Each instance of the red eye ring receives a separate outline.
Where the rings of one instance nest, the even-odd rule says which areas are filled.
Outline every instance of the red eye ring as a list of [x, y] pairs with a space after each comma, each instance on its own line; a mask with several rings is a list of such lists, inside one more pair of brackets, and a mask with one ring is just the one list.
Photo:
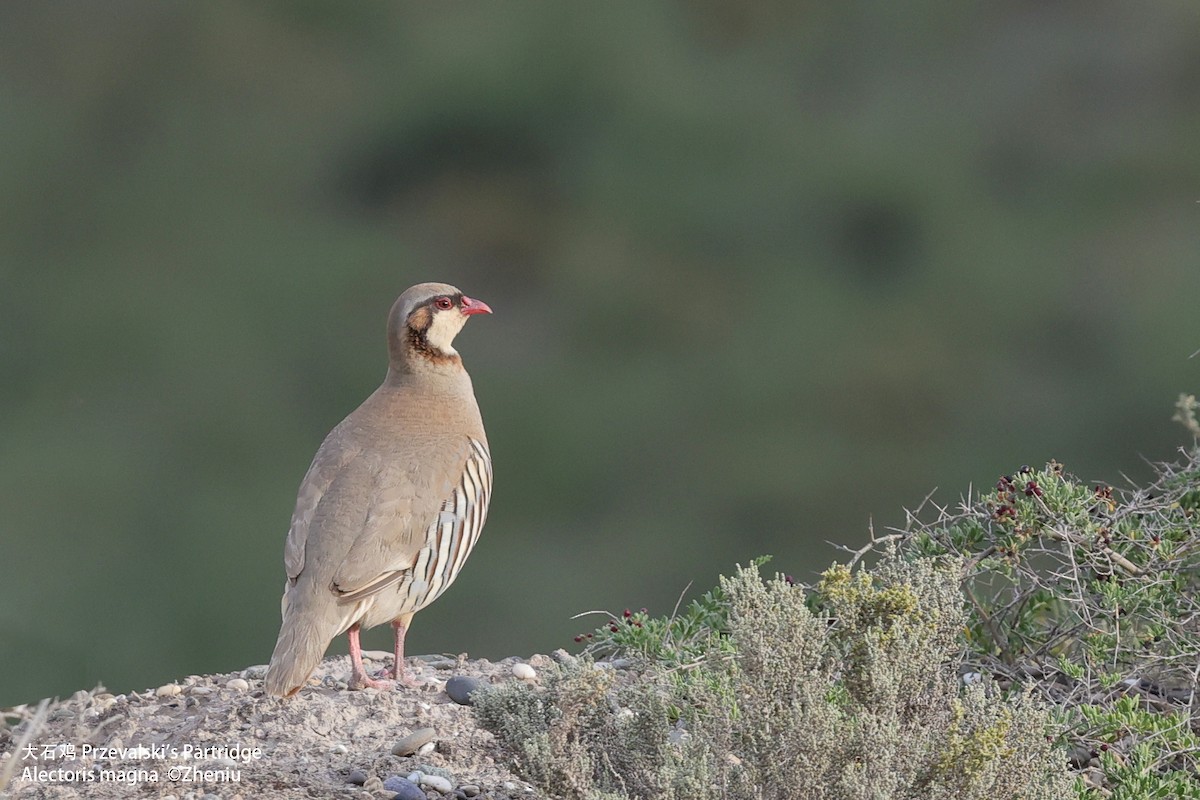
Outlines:
[[453, 307], [453, 301], [448, 297], [443, 296], [438, 298], [433, 302], [437, 308], [441, 310], [447, 310]]

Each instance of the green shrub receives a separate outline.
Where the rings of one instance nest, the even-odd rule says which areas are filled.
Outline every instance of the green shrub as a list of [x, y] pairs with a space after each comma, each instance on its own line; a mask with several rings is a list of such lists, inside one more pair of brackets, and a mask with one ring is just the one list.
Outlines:
[[[667, 618], [627, 611], [586, 636], [588, 656], [619, 654], [637, 660], [638, 673], [601, 670], [587, 658], [550, 676], [544, 691], [506, 685], [481, 697], [479, 713], [529, 779], [555, 795], [590, 798], [689, 798], [716, 791], [730, 798], [1078, 798], [1082, 800], [1200, 799], [1200, 701], [1196, 696], [1200, 648], [1200, 446], [1178, 463], [1158, 465], [1150, 486], [1123, 491], [1079, 481], [1054, 460], [1038, 471], [1025, 466], [951, 509], [929, 505], [909, 514], [905, 527], [876, 538], [827, 572], [816, 587], [797, 587], [790, 578], [760, 579], [761, 559]], [[1200, 440], [1196, 398], [1182, 396], [1176, 419]]]
[[966, 670], [992, 676], [1004, 687], [1025, 687], [1057, 708], [1074, 764], [1082, 773], [1080, 794], [1089, 797], [1200, 797], [1200, 753], [1194, 732], [1200, 727], [1200, 703], [1193, 702], [1200, 640], [1200, 540], [1195, 533], [1200, 504], [1200, 464], [1193, 452], [1180, 464], [1160, 465], [1150, 486], [1124, 492], [1079, 481], [1053, 461], [1038, 471], [1026, 467], [999, 479], [994, 489], [964, 499], [957, 509], [937, 509], [928, 522], [911, 513], [906, 527], [855, 553], [851, 564], [873, 549], [897, 548], [901, 557], [913, 561], [948, 555], [965, 563], [963, 590], [969, 601], [961, 658]]
[[731, 798], [960, 798], [1065, 798], [1075, 796], [1063, 753], [1050, 744], [1051, 722], [1047, 710], [1026, 694], [1004, 699], [986, 680], [963, 688], [955, 659], [964, 618], [958, 585], [962, 565], [951, 559], [887, 559], [872, 571], [832, 567], [812, 594], [780, 577], [764, 582], [756, 568], [745, 568], [720, 582], [726, 610], [705, 651], [692, 660], [642, 661], [638, 673], [604, 669], [586, 659], [551, 673], [541, 691], [510, 683], [476, 697], [479, 717], [514, 757], [518, 771], [551, 795], [590, 798], [694, 798], [716, 792]]

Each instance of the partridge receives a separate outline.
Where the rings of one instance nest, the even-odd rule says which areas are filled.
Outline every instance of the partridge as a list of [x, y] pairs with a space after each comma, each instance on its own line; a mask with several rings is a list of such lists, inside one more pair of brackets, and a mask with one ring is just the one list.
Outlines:
[[347, 631], [352, 663], [351, 688], [389, 688], [393, 681], [371, 679], [364, 670], [359, 630], [390, 622], [394, 630], [395, 662], [389, 677], [411, 685], [404, 663], [404, 639], [414, 614], [437, 599], [453, 582], [478, 539], [486, 518], [492, 486], [492, 467], [488, 443], [470, 379], [452, 342], [471, 315], [491, 313], [489, 306], [446, 284], [424, 283], [408, 288], [393, 305], [388, 320], [389, 367], [382, 385], [326, 436], [301, 484], [283, 553], [287, 577], [282, 600], [282, 624], [265, 678], [265, 689], [273, 695], [290, 696], [303, 687], [334, 637]]

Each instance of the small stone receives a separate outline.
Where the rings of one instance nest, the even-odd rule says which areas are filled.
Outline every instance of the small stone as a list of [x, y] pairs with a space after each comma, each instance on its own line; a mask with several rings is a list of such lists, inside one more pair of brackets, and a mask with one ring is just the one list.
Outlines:
[[427, 787], [431, 788], [443, 794], [453, 791], [453, 785], [450, 780], [438, 775], [433, 775], [425, 774], [420, 780], [421, 785]]
[[471, 695], [480, 688], [480, 682], [475, 678], [468, 676], [453, 676], [446, 682], [445, 691], [454, 702], [461, 705], [471, 705]]
[[415, 754], [421, 756], [427, 755], [435, 749], [436, 743], [431, 741], [420, 746]]
[[155, 695], [159, 698], [167, 698], [176, 696], [180, 694], [182, 690], [180, 686], [174, 683], [169, 683], [160, 687], [155, 691]]
[[397, 742], [391, 749], [392, 755], [407, 756], [415, 754], [427, 743], [432, 743], [436, 736], [436, 731], [432, 728], [422, 728], [414, 731]]
[[249, 688], [249, 684], [244, 678], [233, 678], [224, 685], [228, 689], [239, 691], [247, 691]]
[[348, 683], [345, 681], [331, 675], [327, 675], [320, 679], [320, 686], [336, 690], [343, 690], [348, 689]]
[[564, 665], [570, 665], [575, 663], [576, 658], [564, 649], [560, 648], [553, 651], [550, 655], [551, 658], [558, 663]]
[[453, 669], [458, 666], [458, 660], [451, 658], [429, 656], [423, 658], [425, 665], [436, 670], [446, 670]]
[[401, 776], [390, 776], [384, 783], [385, 790], [394, 792], [396, 800], [427, 800], [426, 794], [416, 784]]
[[347, 779], [348, 783], [360, 786], [364, 785], [368, 778], [367, 773], [361, 769], [355, 768], [350, 771]]
[[517, 678], [524, 681], [533, 681], [536, 677], [536, 670], [528, 664], [524, 663], [517, 663], [512, 666], [512, 674]]

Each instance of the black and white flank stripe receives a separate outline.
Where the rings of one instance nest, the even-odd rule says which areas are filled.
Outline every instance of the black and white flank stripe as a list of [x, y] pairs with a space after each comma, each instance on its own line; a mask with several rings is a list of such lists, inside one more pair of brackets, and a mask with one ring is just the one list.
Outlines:
[[470, 439], [471, 449], [459, 482], [428, 529], [426, 535], [426, 544], [419, 552], [412, 570], [401, 583], [398, 591], [407, 597], [406, 610], [413, 612], [420, 610], [435, 600], [453, 583], [478, 539], [486, 518], [492, 486], [492, 464], [487, 448], [479, 441]]

